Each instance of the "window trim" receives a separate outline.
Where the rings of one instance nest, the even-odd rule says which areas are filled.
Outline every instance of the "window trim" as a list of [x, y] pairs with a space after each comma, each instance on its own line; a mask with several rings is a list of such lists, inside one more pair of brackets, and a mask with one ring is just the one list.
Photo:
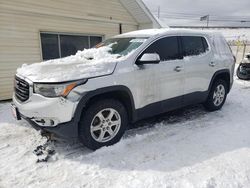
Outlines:
[[[205, 40], [202, 40], [203, 48], [205, 49], [205, 53], [206, 52], [208, 48], [209, 51], [209, 47], [208, 43], [204, 37], [201, 38]], [[207, 49], [206, 50], [205, 47], [205, 41], [207, 45]]]
[[45, 60], [44, 60], [43, 56], [42, 45], [42, 39], [41, 34], [50, 34], [57, 35], [58, 40], [59, 54], [59, 58], [63, 58], [61, 56], [61, 48], [60, 35], [76, 36], [80, 36], [87, 37], [88, 39], [88, 45], [90, 49], [90, 38], [93, 37], [101, 37], [102, 42], [103, 41], [105, 37], [105, 35], [101, 34], [92, 34], [88, 33], [90, 34], [84, 33], [75, 33], [61, 32], [45, 31], [39, 31], [40, 48], [40, 53], [41, 61], [47, 61]]

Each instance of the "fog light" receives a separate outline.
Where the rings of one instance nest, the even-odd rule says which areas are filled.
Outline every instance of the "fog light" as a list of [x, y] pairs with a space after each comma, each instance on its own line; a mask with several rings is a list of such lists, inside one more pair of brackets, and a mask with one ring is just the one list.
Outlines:
[[58, 123], [59, 122], [55, 119], [49, 118], [34, 118], [31, 120], [40, 126], [52, 127], [57, 125]]

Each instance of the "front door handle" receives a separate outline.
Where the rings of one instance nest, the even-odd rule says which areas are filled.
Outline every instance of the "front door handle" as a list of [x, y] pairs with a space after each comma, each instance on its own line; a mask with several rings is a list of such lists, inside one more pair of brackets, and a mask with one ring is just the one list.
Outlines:
[[214, 67], [216, 65], [215, 62], [211, 62], [210, 61], [209, 66]]
[[179, 66], [176, 66], [174, 70], [174, 71], [179, 72], [183, 70], [183, 67]]

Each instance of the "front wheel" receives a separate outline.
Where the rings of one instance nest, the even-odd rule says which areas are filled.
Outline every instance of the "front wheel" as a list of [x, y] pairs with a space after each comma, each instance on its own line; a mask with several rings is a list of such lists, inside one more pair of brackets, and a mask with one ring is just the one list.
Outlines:
[[90, 106], [82, 115], [79, 126], [79, 137], [81, 142], [87, 147], [93, 150], [95, 150], [101, 147], [106, 146], [112, 145], [116, 143], [120, 140], [124, 133], [127, 127], [128, 123], [127, 111], [122, 103], [117, 100], [111, 99], [104, 99], [106, 100], [101, 100], [94, 103], [89, 105]]
[[227, 89], [227, 84], [224, 80], [220, 79], [215, 81], [211, 89], [208, 97], [206, 102], [204, 104], [205, 108], [210, 111], [215, 111], [221, 109], [225, 102], [227, 95], [228, 87]]

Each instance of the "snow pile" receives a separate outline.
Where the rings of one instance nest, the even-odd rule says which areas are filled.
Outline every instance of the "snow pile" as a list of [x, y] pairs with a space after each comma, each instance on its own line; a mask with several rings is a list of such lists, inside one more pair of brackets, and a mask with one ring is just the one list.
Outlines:
[[17, 69], [17, 74], [26, 77], [35, 82], [59, 82], [71, 80], [75, 80], [84, 78], [93, 77], [104, 75], [112, 73], [114, 69], [117, 62], [124, 60], [125, 56], [121, 57], [121, 59], [119, 55], [110, 53], [111, 49], [110, 47], [102, 47], [98, 48], [86, 49], [82, 51], [79, 51], [74, 55], [59, 59], [51, 60], [39, 63], [35, 63], [30, 65], [24, 64], [21, 68]]
[[[204, 57], [204, 56], [209, 50], [208, 48], [206, 51], [197, 55], [191, 55], [185, 56], [182, 58], [186, 61], [190, 61], [194, 58], [200, 58]], [[177, 61], [178, 61], [178, 60], [177, 59]]]
[[160, 29], [147, 29], [137, 30], [122, 34], [119, 36], [127, 37], [142, 36], [152, 36], [165, 33], [170, 31], [174, 29], [166, 28], [162, 28]]
[[163, 117], [142, 122], [143, 127], [127, 131], [126, 135], [118, 144], [92, 152], [77, 143], [66, 141], [59, 141], [54, 143], [55, 155], [46, 163], [37, 163], [37, 158], [33, 153], [34, 149], [46, 141], [37, 132], [25, 123], [7, 123], [12, 120], [3, 119], [7, 114], [8, 104], [0, 105], [0, 187], [63, 187], [109, 187], [107, 188], [126, 187], [136, 188], [140, 187], [157, 188], [165, 187], [174, 188], [250, 188], [250, 128], [249, 124], [250, 118], [250, 82], [242, 81], [237, 79], [222, 110], [216, 112], [208, 113], [201, 106], [196, 106], [170, 113]]

